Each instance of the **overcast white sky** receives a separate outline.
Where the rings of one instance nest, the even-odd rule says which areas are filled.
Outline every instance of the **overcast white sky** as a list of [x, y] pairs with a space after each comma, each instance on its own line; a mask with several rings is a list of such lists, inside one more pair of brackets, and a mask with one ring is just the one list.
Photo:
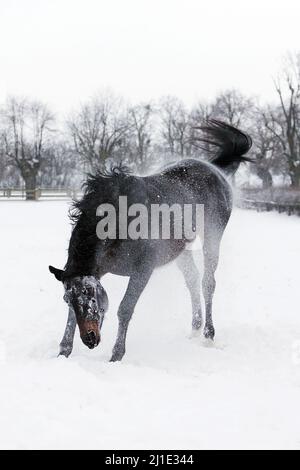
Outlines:
[[190, 104], [198, 99], [209, 98], [222, 89], [237, 87], [243, 92], [260, 95], [265, 99], [273, 99], [272, 78], [280, 66], [282, 56], [288, 50], [300, 50], [300, 0], [105, 0], [0, 0], [0, 101], [8, 94], [21, 94], [39, 98], [47, 102], [57, 111], [66, 112], [97, 91], [107, 87], [126, 96], [131, 101], [154, 99], [164, 94], [175, 94]]

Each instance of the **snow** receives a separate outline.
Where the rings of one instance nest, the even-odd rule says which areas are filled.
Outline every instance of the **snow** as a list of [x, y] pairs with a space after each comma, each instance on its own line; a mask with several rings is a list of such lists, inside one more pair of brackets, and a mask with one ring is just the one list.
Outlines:
[[96, 350], [87, 350], [76, 333], [73, 355], [68, 359], [56, 357], [67, 318], [67, 307], [63, 300], [63, 287], [48, 271], [49, 263], [60, 268], [64, 265], [70, 228], [67, 219], [68, 204], [62, 201], [40, 202], [9, 201], [0, 203], [1, 230], [0, 369], [0, 447], [7, 449], [85, 449], [92, 448], [121, 449], [300, 448], [300, 319], [299, 258], [300, 218], [272, 213], [259, 213], [235, 209], [223, 239], [214, 304], [216, 339], [214, 346], [207, 344], [202, 337], [190, 337], [191, 307], [188, 294], [176, 265], [172, 264], [155, 272], [137, 307], [129, 329], [126, 355], [122, 363], [108, 363], [117, 329], [116, 310], [126, 287], [127, 279], [108, 275], [102, 279], [111, 303], [102, 330], [102, 341]]

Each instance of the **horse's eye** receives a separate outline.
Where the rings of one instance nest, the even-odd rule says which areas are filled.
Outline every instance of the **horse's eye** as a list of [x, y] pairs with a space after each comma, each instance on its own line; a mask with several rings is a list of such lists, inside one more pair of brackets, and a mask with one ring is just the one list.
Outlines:
[[101, 308], [99, 309], [101, 313], [104, 313], [105, 309], [104, 311], [104, 308]]

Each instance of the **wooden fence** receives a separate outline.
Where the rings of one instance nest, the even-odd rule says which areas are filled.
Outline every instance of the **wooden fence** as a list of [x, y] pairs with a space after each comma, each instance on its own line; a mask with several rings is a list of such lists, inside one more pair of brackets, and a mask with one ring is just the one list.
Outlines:
[[245, 198], [241, 198], [236, 201], [238, 207], [249, 209], [253, 209], [260, 212], [263, 211], [269, 212], [272, 211], [276, 211], [280, 213], [285, 213], [289, 215], [300, 215], [300, 203], [282, 203], [270, 201], [263, 201], [253, 200]]
[[26, 195], [29, 195], [31, 200], [48, 199], [48, 198], [53, 199], [77, 199], [82, 194], [79, 190], [71, 189], [73, 188], [61, 189], [39, 188], [32, 190], [26, 190], [22, 188], [0, 188], [0, 200], [22, 199], [26, 199]]
[[[77, 199], [82, 195], [81, 191], [72, 188], [60, 189], [38, 188], [31, 191], [25, 191], [25, 189], [15, 188], [0, 188], [0, 199], [5, 200], [26, 199], [26, 193], [32, 195], [32, 200], [49, 199]], [[263, 201], [252, 199], [247, 195], [240, 194], [236, 201], [236, 206], [247, 209], [253, 209], [259, 211], [276, 211], [280, 213], [286, 213], [289, 215], [295, 214], [300, 216], [300, 202], [295, 202], [289, 203], [285, 202]]]

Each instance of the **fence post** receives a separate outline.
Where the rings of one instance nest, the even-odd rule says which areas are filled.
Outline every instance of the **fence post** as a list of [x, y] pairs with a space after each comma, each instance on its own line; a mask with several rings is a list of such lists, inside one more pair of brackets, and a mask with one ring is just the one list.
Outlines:
[[36, 188], [34, 191], [34, 200], [38, 201], [37, 200], [41, 197], [41, 190], [40, 188]]

